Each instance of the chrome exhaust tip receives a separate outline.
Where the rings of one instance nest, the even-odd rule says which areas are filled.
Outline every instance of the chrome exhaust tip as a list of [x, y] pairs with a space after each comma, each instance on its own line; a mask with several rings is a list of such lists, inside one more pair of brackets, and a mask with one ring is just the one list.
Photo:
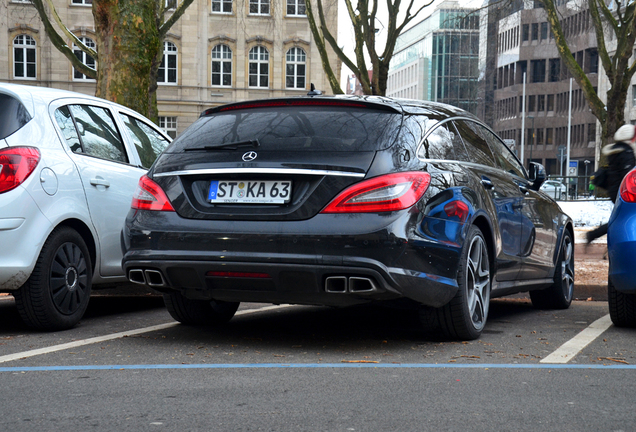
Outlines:
[[350, 277], [348, 285], [349, 292], [354, 293], [368, 293], [373, 292], [378, 290], [375, 284], [372, 279], [360, 277]]
[[325, 283], [325, 291], [329, 293], [346, 293], [347, 289], [347, 278], [343, 276], [333, 276], [331, 277], [327, 277]]
[[161, 272], [156, 270], [145, 270], [145, 276], [147, 285], [152, 286], [161, 287], [166, 286], [166, 285], [165, 281]]
[[130, 269], [128, 273], [128, 278], [130, 282], [138, 284], [142, 284], [145, 285], [146, 281], [143, 270], [139, 269]]

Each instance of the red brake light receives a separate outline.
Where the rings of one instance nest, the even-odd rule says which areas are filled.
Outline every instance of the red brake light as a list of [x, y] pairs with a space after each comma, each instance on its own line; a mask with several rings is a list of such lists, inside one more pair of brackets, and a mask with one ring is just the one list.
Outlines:
[[133, 196], [131, 207], [134, 209], [158, 211], [175, 211], [164, 192], [159, 185], [152, 180], [146, 175], [145, 175], [140, 178], [138, 186]]
[[625, 176], [621, 183], [620, 188], [620, 196], [625, 202], [632, 203], [636, 203], [636, 170], [632, 170]]
[[39, 162], [40, 158], [40, 153], [37, 148], [29, 147], [12, 147], [0, 149], [0, 194], [12, 190], [24, 182], [31, 174], [35, 169]]
[[401, 210], [411, 207], [420, 199], [430, 184], [430, 174], [425, 172], [405, 172], [384, 175], [364, 181], [347, 188], [342, 192], [323, 209], [321, 213], [353, 213], [384, 212]]

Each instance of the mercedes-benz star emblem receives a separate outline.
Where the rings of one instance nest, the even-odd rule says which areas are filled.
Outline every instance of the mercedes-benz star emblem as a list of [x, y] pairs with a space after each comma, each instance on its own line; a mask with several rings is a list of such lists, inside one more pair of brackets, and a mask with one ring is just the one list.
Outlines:
[[257, 153], [254, 151], [250, 151], [243, 154], [242, 159], [242, 160], [247, 162], [255, 160], [257, 157]]

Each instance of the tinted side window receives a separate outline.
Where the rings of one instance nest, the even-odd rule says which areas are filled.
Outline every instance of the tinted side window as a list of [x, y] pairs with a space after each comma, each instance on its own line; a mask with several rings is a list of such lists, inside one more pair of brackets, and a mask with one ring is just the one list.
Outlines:
[[140, 120], [122, 113], [121, 117], [130, 137], [134, 143], [141, 161], [142, 166], [147, 169], [150, 167], [160, 153], [168, 146], [169, 142], [153, 128]]
[[491, 131], [479, 124], [475, 123], [475, 127], [477, 128], [477, 132], [488, 142], [500, 167], [505, 171], [523, 178], [524, 177], [524, 171], [521, 165], [516, 158], [504, 143]]
[[85, 153], [92, 156], [115, 161], [127, 163], [129, 160], [122, 140], [111, 113], [106, 109], [99, 107], [83, 105], [71, 105], [70, 110], [75, 120], [82, 142]]
[[83, 153], [83, 150], [80, 139], [68, 107], [64, 106], [55, 111], [55, 118], [58, 125], [62, 132], [68, 146], [75, 153]]
[[468, 155], [468, 161], [492, 167], [497, 167], [494, 157], [486, 140], [477, 133], [476, 128], [476, 123], [473, 122], [460, 120], [455, 122], [457, 129], [465, 144]]
[[0, 139], [3, 139], [9, 136], [21, 128], [32, 119], [31, 117], [26, 109], [20, 101], [11, 96], [4, 94], [0, 94]]
[[463, 144], [452, 123], [447, 122], [436, 127], [421, 144], [418, 148], [418, 157], [426, 159], [464, 160], [467, 160], [466, 151]]

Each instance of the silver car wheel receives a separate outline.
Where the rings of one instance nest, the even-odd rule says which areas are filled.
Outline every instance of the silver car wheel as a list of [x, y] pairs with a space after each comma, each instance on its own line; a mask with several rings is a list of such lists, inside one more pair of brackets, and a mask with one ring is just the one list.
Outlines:
[[479, 236], [475, 236], [470, 245], [468, 256], [466, 280], [467, 296], [467, 303], [470, 315], [474, 328], [479, 331], [483, 329], [488, 315], [489, 302], [490, 298], [490, 273], [486, 246], [483, 238]]
[[564, 297], [567, 302], [571, 302], [574, 288], [574, 267], [573, 252], [574, 246], [570, 237], [565, 237], [562, 247], [562, 256], [563, 258], [561, 264], [561, 277], [563, 293]]

